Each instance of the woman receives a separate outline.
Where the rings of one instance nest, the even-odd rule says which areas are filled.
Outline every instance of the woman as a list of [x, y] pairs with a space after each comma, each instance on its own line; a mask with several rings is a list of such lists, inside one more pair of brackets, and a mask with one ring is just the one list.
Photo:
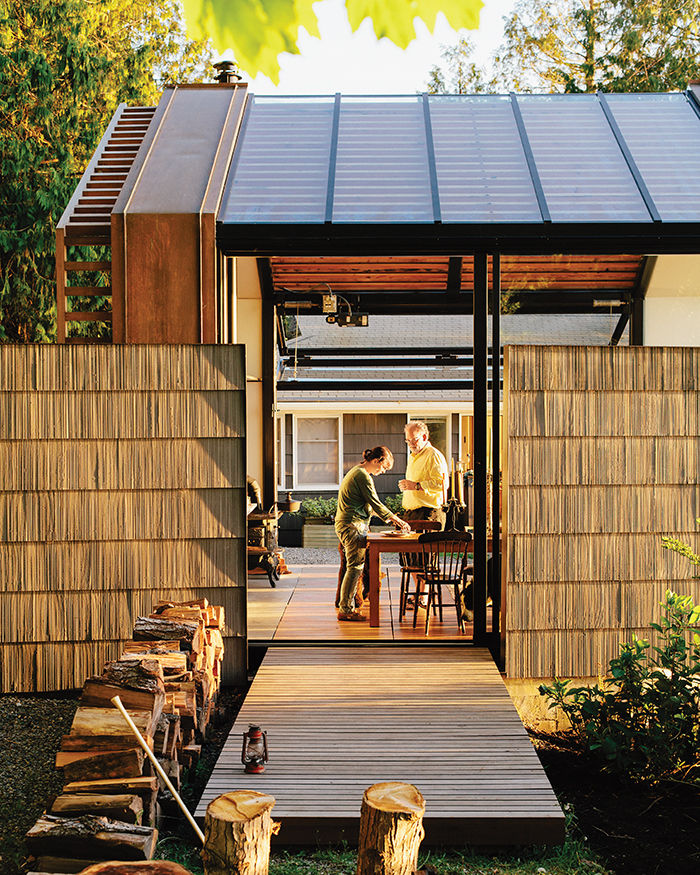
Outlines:
[[342, 621], [363, 621], [367, 618], [354, 608], [355, 590], [364, 566], [366, 547], [366, 536], [373, 513], [385, 521], [390, 521], [403, 531], [410, 531], [410, 525], [391, 512], [378, 498], [372, 478], [392, 468], [394, 461], [391, 451], [385, 445], [364, 450], [362, 462], [347, 473], [340, 486], [337, 511], [335, 518], [335, 529], [345, 554], [346, 570], [341, 585], [337, 618]]

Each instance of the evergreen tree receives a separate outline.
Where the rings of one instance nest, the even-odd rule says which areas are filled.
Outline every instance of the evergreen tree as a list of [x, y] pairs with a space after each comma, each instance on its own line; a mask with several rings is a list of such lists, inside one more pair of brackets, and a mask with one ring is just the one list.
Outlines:
[[441, 83], [453, 84], [455, 71], [460, 67], [469, 70], [471, 81], [484, 84], [489, 92], [528, 91], [563, 92], [684, 90], [689, 80], [700, 77], [700, 0], [519, 0], [505, 22], [503, 43], [497, 51], [490, 71], [479, 70], [471, 61], [471, 44], [463, 40], [443, 56], [447, 63], [446, 72], [437, 67], [431, 73], [428, 87], [439, 92]]
[[179, 4], [176, 0], [41, 0], [0, 0], [0, 341], [49, 341], [55, 337], [55, 227], [110, 118], [120, 102], [153, 105], [165, 81], [192, 81], [202, 76], [211, 59], [211, 49], [204, 43], [187, 40]]

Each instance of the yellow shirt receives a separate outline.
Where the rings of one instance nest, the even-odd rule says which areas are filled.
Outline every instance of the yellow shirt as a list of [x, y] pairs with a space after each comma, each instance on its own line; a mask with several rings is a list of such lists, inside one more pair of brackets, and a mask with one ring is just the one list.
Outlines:
[[446, 499], [446, 489], [449, 474], [446, 460], [442, 453], [428, 442], [424, 448], [416, 454], [409, 453], [406, 470], [406, 479], [419, 482], [422, 489], [402, 492], [402, 505], [404, 509], [411, 510], [423, 507], [440, 508]]

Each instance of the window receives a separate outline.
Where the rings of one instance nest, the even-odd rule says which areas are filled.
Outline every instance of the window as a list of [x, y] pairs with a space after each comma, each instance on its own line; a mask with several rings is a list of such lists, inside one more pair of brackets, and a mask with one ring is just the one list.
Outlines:
[[295, 488], [335, 488], [339, 485], [341, 452], [340, 441], [340, 417], [326, 417], [296, 416], [295, 421]]
[[277, 489], [283, 491], [286, 489], [285, 464], [284, 415], [280, 415], [275, 418], [276, 442], [277, 466]]
[[429, 438], [432, 445], [442, 452], [446, 459], [449, 459], [448, 447], [447, 417], [425, 416], [416, 414], [408, 417], [408, 420], [419, 420], [425, 422], [429, 430]]

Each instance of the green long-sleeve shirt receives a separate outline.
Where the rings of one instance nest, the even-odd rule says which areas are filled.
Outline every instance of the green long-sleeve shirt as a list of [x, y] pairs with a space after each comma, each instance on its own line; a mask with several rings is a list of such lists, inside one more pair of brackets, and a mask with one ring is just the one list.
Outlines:
[[357, 465], [346, 474], [341, 484], [338, 496], [338, 502], [335, 522], [349, 523], [361, 520], [369, 520], [373, 513], [384, 520], [388, 520], [392, 513], [379, 499], [375, 489], [372, 477], [361, 465]]

